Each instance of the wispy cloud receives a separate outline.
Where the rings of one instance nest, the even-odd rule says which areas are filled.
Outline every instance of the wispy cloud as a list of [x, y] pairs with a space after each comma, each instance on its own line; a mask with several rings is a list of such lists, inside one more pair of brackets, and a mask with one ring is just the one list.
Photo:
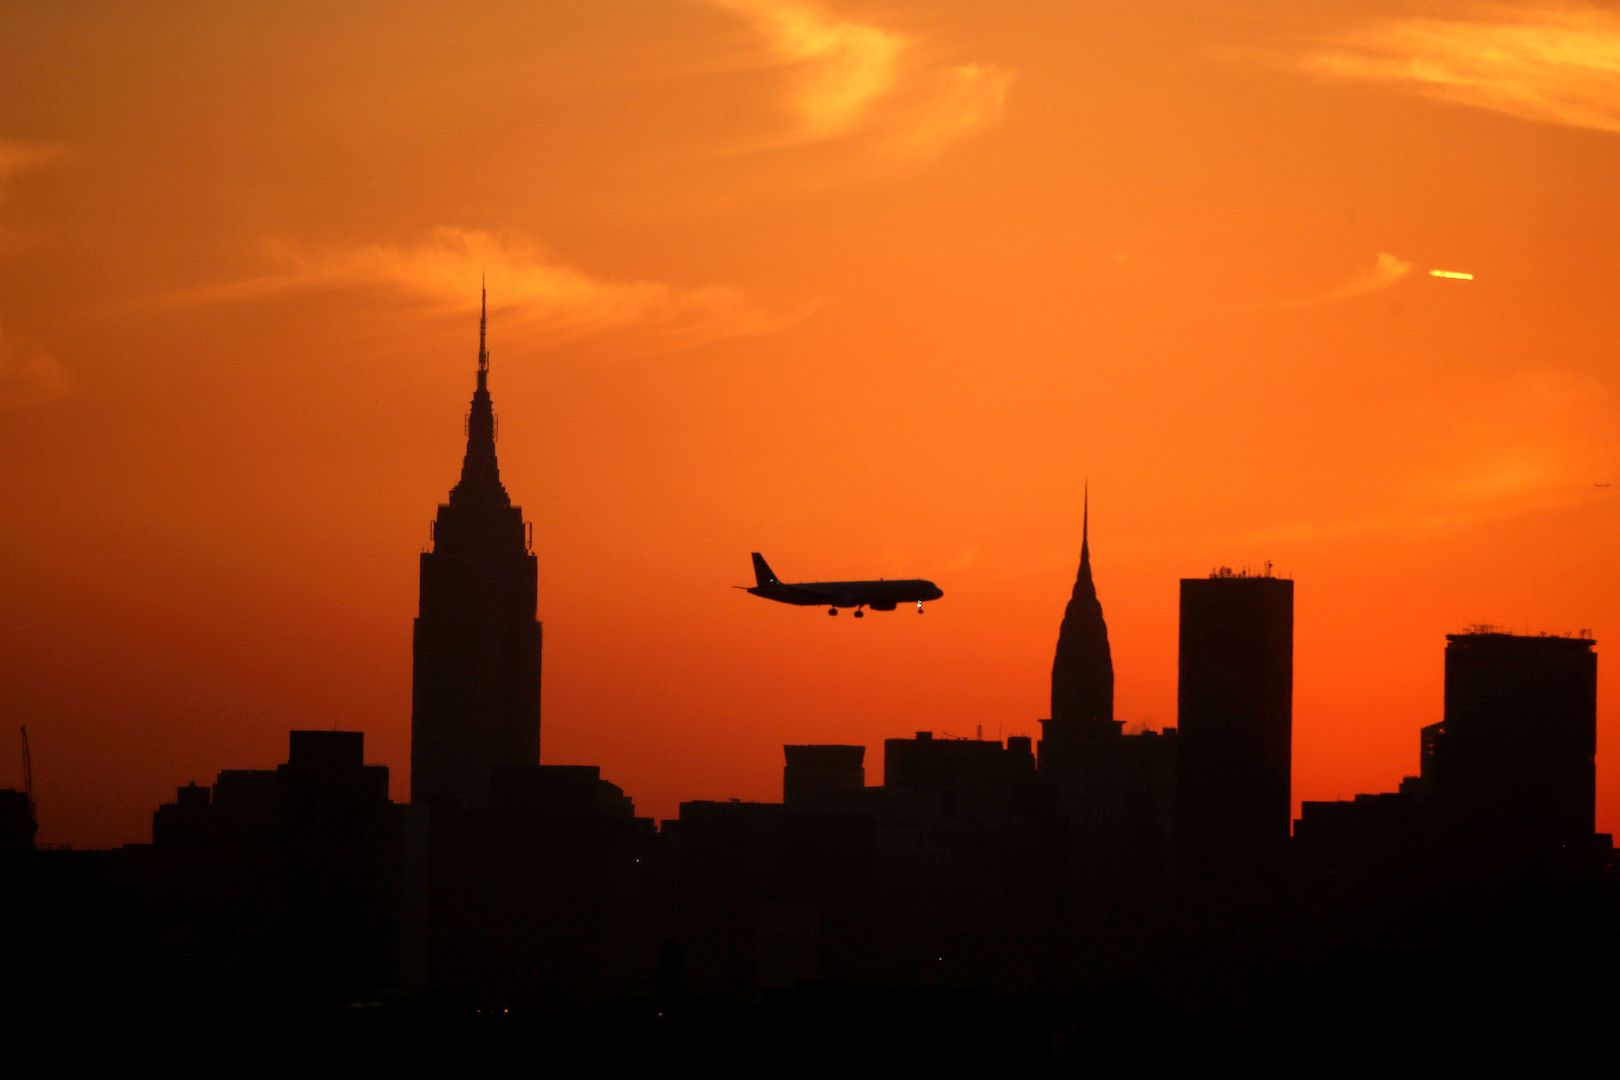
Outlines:
[[747, 20], [765, 44], [768, 64], [788, 69], [787, 109], [794, 119], [792, 125], [769, 142], [773, 145], [811, 142], [861, 134], [879, 137], [894, 151], [927, 156], [964, 137], [1001, 121], [1013, 70], [984, 63], [947, 64], [935, 60], [915, 37], [895, 30], [838, 16], [812, 0], [709, 0]]
[[[61, 396], [67, 389], [67, 381], [55, 356], [36, 341], [7, 333], [0, 322], [0, 410], [39, 404]], [[65, 156], [66, 150], [59, 145], [27, 142], [0, 138], [0, 200], [4, 200], [6, 183], [21, 172], [53, 162]], [[0, 232], [0, 253], [9, 253], [12, 243], [6, 232]]]
[[1253, 544], [1312, 543], [1383, 538], [1441, 537], [1457, 534], [1489, 522], [1578, 503], [1591, 497], [1591, 483], [1572, 476], [1544, 450], [1520, 447], [1485, 460], [1469, 471], [1416, 477], [1411, 490], [1400, 492], [1396, 506], [1362, 515], [1294, 521], [1251, 532], [1242, 539]]
[[56, 358], [36, 342], [11, 335], [0, 324], [0, 408], [16, 408], [39, 404], [60, 397], [67, 390], [67, 382]]
[[[9, 182], [18, 175], [33, 169], [51, 164], [67, 156], [67, 149], [60, 145], [0, 138], [0, 204], [5, 201]], [[23, 244], [10, 228], [0, 225], [0, 256], [6, 256], [14, 253]]]
[[1438, 99], [1499, 112], [1522, 119], [1620, 133], [1620, 12], [1612, 8], [1557, 6], [1483, 8], [1477, 17], [1466, 19], [1418, 18], [1394, 20], [1335, 40], [1303, 58], [1306, 69], [1328, 77], [1390, 83]]
[[572, 266], [539, 244], [484, 231], [439, 226], [417, 243], [365, 245], [315, 250], [280, 244], [272, 246], [272, 258], [281, 268], [269, 274], [164, 296], [149, 302], [166, 305], [237, 300], [301, 291], [349, 288], [377, 288], [446, 310], [465, 310], [482, 275], [489, 279], [493, 305], [504, 312], [505, 332], [539, 333], [555, 339], [634, 329], [652, 333], [675, 345], [771, 331], [804, 314], [774, 315], [759, 308], [738, 290], [723, 285], [684, 289], [658, 282], [604, 280]]
[[[1251, 534], [1244, 539], [1258, 543], [1343, 541], [1348, 539], [1447, 536], [1509, 517], [1580, 504], [1602, 494], [1593, 483], [1608, 474], [1613, 393], [1590, 379], [1547, 369], [1530, 369], [1470, 389], [1444, 437], [1429, 459], [1404, 461], [1382, 491], [1377, 510], [1286, 522]], [[1419, 417], [1434, 424], [1440, 414], [1414, 402], [1410, 414], [1388, 419], [1390, 426], [1417, 425]]]
[[1302, 307], [1346, 300], [1362, 296], [1389, 288], [1407, 277], [1414, 269], [1413, 264], [1390, 253], [1382, 252], [1377, 255], [1374, 266], [1357, 274], [1340, 286], [1318, 294], [1302, 298], [1282, 301], [1271, 306], [1284, 307]]
[[900, 131], [900, 146], [915, 153], [929, 155], [939, 152], [952, 143], [1000, 122], [1013, 76], [1011, 69], [980, 63], [969, 63], [937, 69], [930, 74], [931, 89]]
[[801, 120], [801, 138], [823, 138], [841, 134], [858, 124], [872, 102], [891, 91], [898, 80], [897, 64], [908, 43], [904, 36], [875, 26], [837, 18], [813, 4], [791, 0], [714, 0], [718, 5], [745, 17], [764, 39], [778, 62], [799, 67], [790, 92], [790, 104]]
[[3, 195], [4, 185], [11, 177], [25, 170], [47, 164], [66, 156], [65, 148], [56, 144], [33, 143], [0, 138], [0, 195]]
[[1433, 279], [1450, 283], [1475, 281], [1475, 274], [1463, 271], [1438, 269], [1419, 271], [1417, 264], [1387, 252], [1379, 252], [1371, 267], [1356, 273], [1342, 284], [1326, 291], [1307, 296], [1268, 302], [1260, 306], [1271, 308], [1287, 308], [1306, 307], [1358, 298], [1388, 289], [1417, 274], [1424, 278]]

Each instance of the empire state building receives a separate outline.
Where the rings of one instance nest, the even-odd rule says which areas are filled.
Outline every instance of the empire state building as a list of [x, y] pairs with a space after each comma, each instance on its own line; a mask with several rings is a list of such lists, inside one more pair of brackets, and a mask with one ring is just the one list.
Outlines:
[[538, 764], [542, 625], [536, 620], [537, 568], [520, 507], [514, 506], [500, 479], [496, 453], [496, 420], [488, 387], [487, 306], [482, 300], [476, 385], [466, 423], [467, 444], [460, 477], [433, 522], [431, 550], [421, 553], [419, 612], [414, 622], [411, 773], [412, 803], [473, 809], [488, 806], [492, 772], [497, 766]]

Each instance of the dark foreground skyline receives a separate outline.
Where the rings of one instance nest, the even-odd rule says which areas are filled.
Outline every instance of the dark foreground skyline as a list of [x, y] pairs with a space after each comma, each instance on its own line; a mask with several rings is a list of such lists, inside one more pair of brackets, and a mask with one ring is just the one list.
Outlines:
[[[189, 5], [7, 4], [0, 104], [0, 588], [0, 681], [12, 716], [0, 745], [0, 788], [22, 784], [15, 725], [31, 727], [43, 840], [102, 847], [140, 839], [175, 782], [281, 759], [288, 727], [363, 729], [400, 802], [410, 799], [411, 625], [428, 522], [458, 475], [480, 272], [488, 270], [503, 483], [535, 522], [546, 661], [544, 761], [597, 761], [659, 818], [693, 796], [772, 798], [777, 747], [794, 742], [864, 743], [877, 780], [883, 739], [918, 708], [939, 731], [1040, 735], [1056, 621], [1074, 582], [1083, 476], [1093, 477], [1098, 570], [1116, 658], [1115, 717], [1133, 729], [1176, 724], [1177, 579], [1267, 556], [1300, 582], [1293, 789], [1311, 800], [1347, 796], [1417, 768], [1409, 731], [1439, 720], [1438, 634], [1488, 620], [1522, 631], [1620, 628], [1620, 372], [1619, 269], [1606, 234], [1620, 154], [1606, 64], [1620, 41], [1620, 12], [1607, 5], [1382, 4], [1018, 4], [913, 0], [622, 0], [613, 4], [398, 1], [387, 21], [324, 4], [193, 10]], [[839, 578], [918, 573], [949, 593], [925, 619], [807, 620], [733, 592], [757, 546], [783, 574]], [[1620, 684], [1601, 687], [1599, 822], [1620, 833]], [[836, 704], [773, 693], [830, 671], [864, 687]]]
[[412, 803], [391, 802], [387, 766], [367, 763], [363, 732], [291, 730], [286, 763], [185, 785], [153, 815], [152, 842], [105, 851], [36, 850], [30, 797], [0, 792], [0, 916], [29, 932], [19, 950], [24, 1018], [90, 1014], [101, 1024], [364, 1035], [499, 1028], [696, 1057], [805, 1043], [810, 1055], [876, 1050], [910, 1059], [941, 1053], [1080, 1068], [1142, 1060], [1146, 1039], [1173, 1037], [1168, 1060], [1262, 1036], [1281, 1048], [1354, 1033], [1371, 1053], [1456, 1025], [1512, 1020], [1526, 1044], [1575, 1017], [1595, 1043], [1604, 1000], [1587, 996], [1572, 968], [1599, 980], [1620, 956], [1620, 876], [1609, 836], [1594, 832], [1597, 664], [1593, 640], [1473, 631], [1446, 636], [1444, 718], [1420, 731], [1420, 770], [1391, 791], [1305, 805], [1291, 836], [1294, 581], [1227, 570], [1181, 581], [1179, 724], [1131, 734], [1112, 716], [1113, 657], [1092, 561], [1087, 506], [1076, 585], [1056, 635], [1049, 716], [1038, 740], [946, 737], [918, 715], [911, 734], [884, 741], [882, 785], [867, 786], [864, 746], [804, 743], [785, 746], [781, 801], [688, 801], [664, 823], [636, 816], [633, 797], [593, 765], [542, 764], [535, 562], [521, 516], [499, 479], [487, 349], [482, 328], [465, 458], [423, 558], [416, 635]]

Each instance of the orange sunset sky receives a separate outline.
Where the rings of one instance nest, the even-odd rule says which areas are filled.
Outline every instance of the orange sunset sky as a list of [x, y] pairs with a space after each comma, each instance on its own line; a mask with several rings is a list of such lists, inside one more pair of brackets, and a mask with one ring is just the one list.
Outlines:
[[[30, 730], [43, 840], [98, 846], [149, 838], [151, 810], [185, 781], [283, 761], [289, 727], [360, 729], [402, 801], [408, 790], [410, 631], [427, 524], [457, 475], [475, 362], [479, 273], [489, 274], [493, 390], [504, 482], [534, 524], [545, 635], [542, 760], [599, 764], [649, 815], [673, 816], [681, 799], [779, 797], [783, 742], [866, 742], [869, 783], [881, 780], [881, 740], [914, 732], [1038, 734], [1057, 628], [1078, 564], [1082, 483], [1090, 477], [1093, 558], [1117, 668], [1117, 715], [1133, 728], [1175, 724], [1177, 578], [1270, 560], [1296, 583], [1295, 799], [1389, 790], [1417, 765], [1418, 727], [1440, 718], [1444, 635], [1474, 623], [1597, 636], [1600, 658], [1598, 828], [1620, 829], [1620, 697], [1606, 659], [1620, 637], [1620, 202], [1620, 16], [1613, 7], [1465, 2], [577, 0], [547, 3], [9, 3], [0, 12], [0, 702], [0, 787], [23, 782], [17, 724]], [[742, 595], [755, 548], [787, 579], [922, 575], [947, 592], [928, 612], [835, 618]]]

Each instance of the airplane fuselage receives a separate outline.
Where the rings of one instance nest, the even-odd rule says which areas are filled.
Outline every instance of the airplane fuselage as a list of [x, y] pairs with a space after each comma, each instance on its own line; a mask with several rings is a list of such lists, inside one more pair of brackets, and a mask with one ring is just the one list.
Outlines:
[[903, 603], [916, 603], [941, 599], [943, 592], [930, 581], [919, 579], [904, 580], [786, 583], [767, 584], [748, 588], [749, 593], [782, 603], [803, 606], [823, 606], [843, 608], [869, 607], [874, 610], [891, 610]]
[[924, 602], [940, 599], [944, 592], [933, 582], [921, 579], [874, 580], [787, 583], [779, 580], [759, 553], [753, 553], [756, 586], [743, 588], [752, 595], [796, 606], [825, 606], [834, 614], [838, 608], [855, 608], [858, 615], [864, 607], [879, 611], [893, 611], [901, 604], [916, 604], [920, 612]]

